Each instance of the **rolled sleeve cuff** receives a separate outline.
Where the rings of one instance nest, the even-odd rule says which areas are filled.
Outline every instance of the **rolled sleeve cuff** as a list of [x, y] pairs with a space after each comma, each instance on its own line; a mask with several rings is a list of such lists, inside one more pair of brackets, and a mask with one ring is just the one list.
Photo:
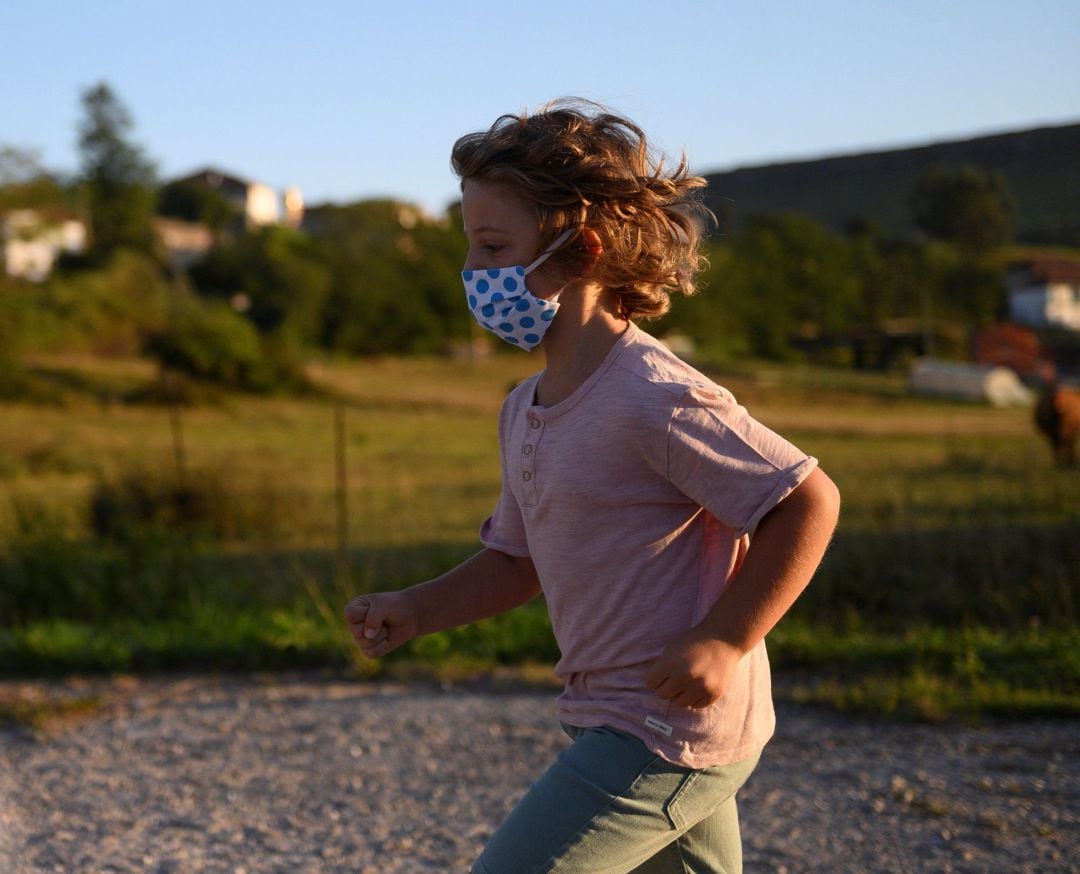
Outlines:
[[485, 547], [516, 557], [530, 557], [531, 554], [527, 544], [515, 543], [504, 537], [496, 529], [490, 516], [481, 526], [479, 534], [480, 541]]
[[785, 475], [777, 482], [775, 487], [765, 500], [761, 502], [749, 519], [736, 531], [738, 537], [750, 532], [757, 526], [763, 517], [780, 503], [804, 481], [817, 466], [818, 462], [816, 458], [808, 456], [799, 463], [785, 471]]

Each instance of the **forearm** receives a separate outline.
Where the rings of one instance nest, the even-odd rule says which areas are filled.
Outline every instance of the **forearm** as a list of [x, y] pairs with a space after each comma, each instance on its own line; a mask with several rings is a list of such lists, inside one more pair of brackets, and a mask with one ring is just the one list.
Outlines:
[[435, 579], [408, 589], [407, 593], [416, 605], [420, 634], [426, 634], [462, 625], [505, 612], [530, 600], [540, 592], [540, 584], [531, 559], [515, 557], [486, 548], [449, 572]]
[[714, 606], [698, 626], [702, 631], [744, 653], [749, 651], [769, 632], [792, 605], [810, 581], [822, 558], [836, 526], [840, 502], [836, 487], [824, 473], [816, 468], [800, 486], [763, 518], [755, 533], [743, 564]]

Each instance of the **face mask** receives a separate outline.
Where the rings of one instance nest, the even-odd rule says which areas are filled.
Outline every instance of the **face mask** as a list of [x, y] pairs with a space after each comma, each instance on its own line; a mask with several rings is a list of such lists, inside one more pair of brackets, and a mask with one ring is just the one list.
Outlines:
[[558, 294], [547, 300], [535, 296], [525, 287], [525, 277], [539, 266], [577, 230], [571, 228], [559, 236], [550, 247], [528, 266], [516, 266], [486, 270], [468, 270], [461, 272], [469, 308], [473, 316], [481, 326], [513, 345], [530, 350], [540, 343], [559, 307], [555, 299]]

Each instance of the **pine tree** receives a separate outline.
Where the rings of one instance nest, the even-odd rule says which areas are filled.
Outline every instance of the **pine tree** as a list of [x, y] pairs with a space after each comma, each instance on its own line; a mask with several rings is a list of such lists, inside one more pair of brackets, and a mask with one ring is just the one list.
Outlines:
[[155, 186], [156, 168], [139, 147], [128, 139], [132, 124], [131, 116], [106, 83], [100, 83], [84, 92], [82, 99], [84, 117], [79, 126], [82, 180], [90, 219], [92, 239], [90, 253], [92, 260], [102, 262], [118, 249], [123, 248], [151, 251], [154, 243], [151, 221], [156, 199]]

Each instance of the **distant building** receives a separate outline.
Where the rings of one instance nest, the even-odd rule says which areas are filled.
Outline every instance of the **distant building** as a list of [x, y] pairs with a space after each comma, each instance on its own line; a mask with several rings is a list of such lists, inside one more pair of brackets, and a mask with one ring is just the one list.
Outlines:
[[1010, 318], [1016, 323], [1039, 329], [1048, 328], [1063, 328], [1080, 332], [1080, 261], [1061, 257], [1039, 257], [1012, 264], [1006, 277]]
[[285, 224], [289, 227], [295, 229], [299, 229], [302, 223], [304, 212], [304, 202], [301, 190], [295, 186], [286, 187], [284, 194]]
[[9, 275], [40, 283], [49, 276], [57, 259], [64, 253], [77, 254], [85, 251], [87, 246], [87, 228], [82, 222], [66, 216], [51, 218], [36, 210], [30, 209], [12, 210], [0, 218], [0, 241], [5, 272]]
[[282, 219], [293, 227], [299, 226], [303, 211], [303, 201], [299, 188], [291, 187], [286, 191], [284, 209], [279, 194], [268, 185], [234, 176], [213, 168], [205, 168], [190, 175], [173, 180], [170, 184], [195, 184], [204, 186], [219, 193], [242, 213], [247, 227], [257, 227], [284, 223]]
[[976, 364], [1011, 368], [1023, 379], [1033, 383], [1045, 382], [1053, 378], [1055, 371], [1053, 356], [1043, 345], [1034, 329], [1011, 323], [999, 323], [982, 331], [974, 338], [974, 359]]
[[214, 244], [214, 234], [210, 229], [199, 223], [161, 216], [155, 216], [152, 220], [153, 229], [165, 250], [171, 268], [176, 272], [183, 272], [206, 256]]

